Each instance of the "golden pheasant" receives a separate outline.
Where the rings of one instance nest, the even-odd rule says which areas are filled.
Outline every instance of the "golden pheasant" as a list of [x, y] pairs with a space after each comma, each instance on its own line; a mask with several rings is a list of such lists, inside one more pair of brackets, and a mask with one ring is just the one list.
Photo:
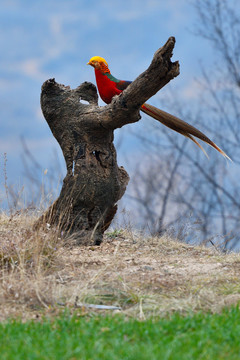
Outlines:
[[[153, 118], [159, 121], [164, 125], [192, 140], [196, 145], [200, 147], [203, 152], [207, 155], [205, 151], [199, 143], [194, 137], [195, 137], [207, 143], [214, 148], [219, 152], [225, 157], [231, 160], [226, 153], [222, 150], [212, 141], [204, 134], [193, 126], [182, 120], [168, 113], [149, 104], [145, 103], [141, 107], [142, 111]], [[87, 64], [93, 66], [95, 70], [96, 81], [99, 93], [101, 98], [105, 103], [109, 104], [114, 96], [118, 95], [131, 84], [131, 81], [120, 80], [114, 77], [111, 73], [109, 69], [108, 64], [105, 59], [99, 56], [93, 56]]]

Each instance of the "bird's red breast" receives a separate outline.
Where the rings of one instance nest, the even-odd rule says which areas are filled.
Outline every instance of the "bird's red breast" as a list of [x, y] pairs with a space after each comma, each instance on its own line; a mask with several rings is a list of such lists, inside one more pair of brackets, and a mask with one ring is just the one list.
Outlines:
[[118, 95], [123, 91], [117, 88], [117, 84], [108, 77], [106, 73], [102, 73], [100, 69], [96, 69], [95, 67], [95, 73], [98, 90], [101, 98], [104, 102], [108, 104], [111, 103], [113, 96]]

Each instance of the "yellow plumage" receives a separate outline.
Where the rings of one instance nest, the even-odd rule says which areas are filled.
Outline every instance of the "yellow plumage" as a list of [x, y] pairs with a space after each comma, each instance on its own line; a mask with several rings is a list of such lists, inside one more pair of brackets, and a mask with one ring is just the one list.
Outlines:
[[94, 62], [98, 62], [99, 63], [104, 62], [108, 67], [108, 65], [107, 61], [103, 58], [99, 56], [95, 56], [91, 58], [87, 64], [90, 64]]

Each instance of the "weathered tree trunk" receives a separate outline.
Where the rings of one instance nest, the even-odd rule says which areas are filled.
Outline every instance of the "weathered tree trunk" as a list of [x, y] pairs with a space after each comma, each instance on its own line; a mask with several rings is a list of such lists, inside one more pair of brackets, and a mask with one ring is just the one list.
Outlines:
[[[53, 79], [48, 80], [42, 85], [41, 105], [44, 116], [54, 136], [60, 145], [66, 162], [67, 172], [59, 198], [54, 203], [38, 221], [37, 226], [45, 222], [57, 226], [64, 235], [72, 235], [77, 244], [101, 244], [102, 234], [110, 224], [117, 210], [117, 202], [123, 195], [129, 180], [128, 175], [124, 168], [117, 165], [116, 152], [113, 142], [113, 133], [115, 129], [127, 124], [137, 122], [140, 118], [139, 112], [141, 105], [171, 80], [179, 74], [179, 67], [178, 62], [171, 63], [172, 50], [176, 41], [172, 36], [164, 46], [156, 52], [149, 68], [134, 81], [120, 95], [113, 98], [111, 104], [98, 108], [98, 98], [96, 88], [92, 83], [85, 82], [72, 91], [69, 86], [60, 85]], [[81, 100], [89, 101], [89, 105], [83, 104]]]

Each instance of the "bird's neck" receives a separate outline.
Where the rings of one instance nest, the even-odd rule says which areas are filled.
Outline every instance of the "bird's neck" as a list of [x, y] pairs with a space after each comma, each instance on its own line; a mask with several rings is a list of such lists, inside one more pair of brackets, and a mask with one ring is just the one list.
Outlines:
[[110, 74], [110, 71], [108, 67], [105, 63], [100, 63], [99, 66], [100, 66], [99, 69], [100, 70], [102, 74]]

